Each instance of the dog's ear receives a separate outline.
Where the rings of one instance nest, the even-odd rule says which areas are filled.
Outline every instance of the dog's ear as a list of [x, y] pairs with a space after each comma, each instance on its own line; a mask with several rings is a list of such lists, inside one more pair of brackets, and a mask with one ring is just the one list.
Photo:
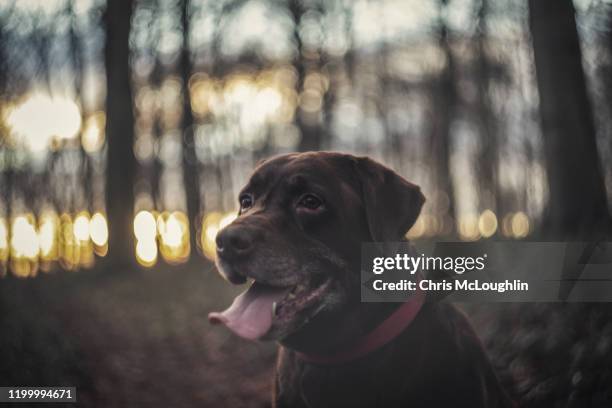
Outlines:
[[254, 167], [255, 169], [260, 167], [262, 165], [267, 161], [268, 161], [268, 158], [263, 158], [259, 159], [256, 163]]
[[392, 170], [366, 157], [355, 158], [355, 167], [362, 186], [361, 195], [371, 236], [374, 241], [395, 241], [401, 239], [415, 222], [426, 199], [421, 192], [419, 187], [409, 182]]

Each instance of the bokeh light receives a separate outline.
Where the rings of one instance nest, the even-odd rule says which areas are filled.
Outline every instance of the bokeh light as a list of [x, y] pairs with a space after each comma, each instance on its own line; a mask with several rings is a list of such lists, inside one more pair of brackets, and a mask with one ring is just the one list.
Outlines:
[[105, 112], [96, 112], [88, 117], [84, 124], [81, 139], [82, 147], [89, 153], [94, 153], [100, 150], [104, 144], [105, 140]]
[[0, 262], [4, 263], [8, 260], [9, 252], [9, 244], [8, 227], [5, 219], [0, 217]]
[[33, 215], [29, 213], [28, 214], [20, 215], [14, 218], [11, 225], [11, 236], [10, 240], [11, 252], [11, 270], [15, 276], [22, 277], [35, 276], [38, 269], [38, 265], [39, 243], [34, 221]]
[[474, 241], [480, 239], [479, 223], [479, 219], [476, 215], [472, 214], [465, 214], [467, 215], [460, 216], [458, 221], [457, 230], [461, 239], [467, 241]]
[[31, 214], [17, 216], [13, 221], [11, 231], [11, 248], [15, 257], [35, 258], [38, 256], [39, 248], [39, 242], [36, 230], [34, 224], [34, 216]]
[[189, 222], [187, 216], [182, 212], [176, 211], [171, 213], [165, 212], [160, 215], [158, 225], [157, 223], [160, 239], [160, 251], [165, 261], [171, 264], [182, 263], [188, 260], [191, 251], [190, 244]]
[[40, 248], [40, 256], [43, 261], [49, 262], [57, 260], [59, 248], [58, 247], [59, 219], [56, 213], [52, 211], [46, 211], [40, 216], [38, 236]]
[[203, 220], [200, 238], [200, 244], [202, 248], [202, 251], [206, 258], [212, 260], [216, 260], [216, 246], [215, 239], [218, 232], [233, 221], [237, 216], [236, 210], [227, 213], [215, 212], [209, 213]]
[[416, 222], [415, 223], [407, 233], [406, 236], [407, 239], [417, 239], [424, 235], [426, 228], [424, 217], [422, 215], [417, 218]]
[[134, 218], [133, 227], [136, 240], [136, 259], [141, 266], [148, 267], [154, 266], [157, 262], [159, 253], [168, 264], [178, 264], [188, 261], [191, 250], [188, 218], [183, 212], [179, 211], [158, 213], [153, 211], [142, 210], [138, 212]]
[[95, 255], [102, 256], [106, 255], [107, 249], [108, 231], [106, 219], [100, 212], [96, 212], [91, 219], [87, 211], [81, 211], [73, 217], [67, 213], [59, 215], [53, 210], [45, 209], [36, 217], [31, 213], [23, 213], [11, 218], [11, 227], [9, 232], [7, 219], [0, 218], [0, 271], [5, 268], [8, 261], [12, 274], [19, 277], [31, 277], [36, 276], [38, 270], [49, 272], [55, 269], [58, 265], [67, 270], [74, 270], [93, 267], [95, 260]]
[[156, 242], [153, 240], [138, 240], [136, 246], [136, 251], [137, 261], [143, 266], [148, 267], [152, 266], [156, 263], [158, 254], [158, 250]]
[[490, 237], [496, 233], [498, 226], [497, 218], [494, 212], [488, 209], [483, 211], [480, 216], [478, 222], [478, 228], [480, 233], [482, 237], [486, 238]]
[[512, 232], [514, 237], [518, 239], [526, 237], [529, 233], [530, 227], [529, 219], [527, 215], [523, 212], [519, 211], [512, 216], [511, 226]]
[[86, 212], [80, 212], [76, 217], [74, 221], [74, 226], [73, 224], [75, 238], [80, 241], [86, 241], [90, 239], [90, 225], [89, 214]]
[[137, 240], [146, 241], [153, 240], [155, 239], [157, 227], [155, 217], [151, 212], [147, 211], [139, 211], [135, 217], [133, 225], [134, 227], [134, 234]]
[[92, 241], [95, 245], [99, 247], [103, 247], [107, 245], [108, 239], [108, 227], [107, 223], [106, 218], [101, 212], [95, 212], [90, 221], [90, 236]]
[[34, 152], [39, 152], [49, 148], [53, 142], [74, 138], [81, 128], [81, 115], [79, 107], [73, 100], [63, 97], [52, 97], [44, 93], [32, 93], [21, 102], [8, 111], [6, 122], [11, 130], [12, 139], [19, 144]]

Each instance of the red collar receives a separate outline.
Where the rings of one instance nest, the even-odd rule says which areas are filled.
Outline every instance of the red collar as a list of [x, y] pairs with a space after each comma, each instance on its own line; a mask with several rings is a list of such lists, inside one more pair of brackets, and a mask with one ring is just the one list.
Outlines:
[[364, 356], [382, 347], [394, 339], [404, 331], [414, 320], [424, 303], [425, 295], [423, 291], [417, 289], [412, 297], [402, 305], [372, 331], [361, 338], [352, 345], [335, 354], [327, 355], [308, 354], [297, 352], [298, 357], [307, 362], [317, 364], [327, 365], [340, 364], [354, 360]]

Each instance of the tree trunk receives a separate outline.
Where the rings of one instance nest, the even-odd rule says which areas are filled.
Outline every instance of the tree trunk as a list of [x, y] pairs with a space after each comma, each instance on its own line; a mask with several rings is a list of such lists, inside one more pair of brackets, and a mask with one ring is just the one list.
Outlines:
[[492, 110], [492, 102], [489, 92], [489, 88], [492, 82], [491, 63], [485, 49], [488, 38], [486, 26], [486, 20], [488, 13], [488, 0], [481, 0], [480, 6], [478, 10], [478, 24], [475, 42], [476, 51], [475, 70], [475, 79], [477, 87], [477, 96], [476, 100], [477, 112], [477, 120], [481, 145], [477, 168], [480, 174], [480, 210], [491, 209], [497, 213], [498, 217], [503, 216], [502, 204], [503, 204], [502, 194], [499, 187], [498, 169], [499, 161], [498, 135], [496, 125], [496, 119]]
[[[148, 47], [155, 61], [152, 71], [149, 77], [149, 82], [152, 87], [159, 89], [165, 74], [158, 47], [161, 35], [161, 28], [157, 25], [150, 26]], [[157, 211], [164, 211], [164, 206], [161, 194], [161, 180], [163, 172], [163, 163], [158, 154], [153, 154], [152, 162], [148, 169], [149, 173], [149, 179], [151, 183], [151, 195], [153, 199], [154, 207]], [[152, 130], [152, 136], [155, 144], [161, 145], [162, 137], [164, 132], [161, 115], [155, 114]], [[161, 0], [154, 2], [153, 21], [158, 21], [162, 14], [161, 7]]]
[[[433, 83], [432, 112], [430, 138], [433, 159], [435, 163], [435, 182], [438, 188], [445, 192], [448, 196], [449, 201], [448, 214], [454, 221], [455, 217], [455, 200], [454, 187], [450, 172], [451, 127], [455, 112], [457, 97], [455, 74], [455, 60], [450, 46], [446, 22], [440, 17], [438, 29], [439, 45], [445, 56], [446, 64]], [[440, 15], [446, 5], [446, 0], [440, 0]]]
[[[75, 98], [81, 107], [81, 115], [82, 123], [85, 123], [88, 108], [85, 104], [82, 93], [84, 85], [85, 53], [84, 44], [78, 33], [77, 17], [75, 13], [76, 0], [72, 0], [67, 6], [67, 11], [70, 19], [69, 38], [69, 44], [73, 70], [74, 74], [74, 82]], [[76, 211], [82, 210], [93, 211], [93, 172], [91, 160], [81, 141], [79, 145], [80, 169], [77, 178], [78, 183], [76, 201]], [[82, 128], [77, 135], [80, 141], [82, 137]]]
[[190, 4], [189, 0], [182, 0], [180, 4], [181, 10], [181, 21], [183, 37], [183, 43], [180, 58], [180, 73], [182, 80], [182, 87], [183, 107], [181, 128], [183, 133], [182, 154], [183, 178], [187, 210], [187, 214], [189, 221], [190, 243], [192, 251], [197, 251], [197, 233], [200, 220], [200, 180], [198, 172], [197, 158], [195, 149], [194, 132], [193, 126], [194, 122], [190, 97], [189, 85], [189, 81], [192, 71], [192, 65], [189, 48], [190, 16], [189, 10]]
[[105, 44], [106, 92], [106, 131], [108, 146], [106, 177], [106, 204], [109, 227], [109, 244], [108, 261], [114, 267], [128, 267], [134, 265], [134, 236], [132, 231], [134, 200], [135, 159], [133, 150], [134, 134], [134, 119], [132, 107], [132, 94], [131, 90], [129, 37], [132, 11], [132, 0], [108, 0], [105, 15], [106, 40]]
[[610, 217], [607, 205], [605, 187], [597, 150], [591, 106], [587, 93], [582, 63], [582, 57], [576, 25], [574, 7], [571, 0], [529, 0], [529, 21], [533, 44], [540, 102], [541, 127], [544, 141], [545, 159], [549, 185], [549, 201], [544, 226], [552, 237], [568, 239], [583, 239], [600, 236], [608, 232], [610, 227]]
[[[296, 51], [294, 58], [293, 65], [297, 72], [296, 91], [299, 96], [304, 90], [304, 85], [307, 72], [307, 62], [304, 53], [304, 47], [299, 31], [301, 19], [307, 10], [301, 0], [290, 0], [288, 3], [288, 10], [293, 22], [293, 38], [295, 43]], [[313, 151], [320, 150], [323, 138], [321, 126], [318, 119], [314, 118], [315, 113], [309, 113], [305, 112], [298, 106], [296, 109], [295, 123], [301, 134], [301, 138], [297, 148], [298, 151]]]
[[604, 53], [600, 56], [599, 65], [600, 63], [598, 79], [601, 81], [603, 96], [604, 96], [607, 125], [605, 136], [605, 140], [607, 140], [608, 160], [607, 164], [604, 168], [604, 176], [612, 181], [612, 7], [608, 6], [605, 16], [605, 21], [607, 22], [607, 26], [603, 33], [600, 42], [600, 46], [604, 49]]

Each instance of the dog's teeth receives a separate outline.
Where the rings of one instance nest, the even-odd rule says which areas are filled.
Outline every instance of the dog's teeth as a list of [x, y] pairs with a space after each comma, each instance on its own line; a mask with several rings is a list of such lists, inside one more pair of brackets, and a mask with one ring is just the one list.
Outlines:
[[274, 317], [276, 315], [277, 307], [277, 302], [273, 302], [272, 307], [272, 313]]

